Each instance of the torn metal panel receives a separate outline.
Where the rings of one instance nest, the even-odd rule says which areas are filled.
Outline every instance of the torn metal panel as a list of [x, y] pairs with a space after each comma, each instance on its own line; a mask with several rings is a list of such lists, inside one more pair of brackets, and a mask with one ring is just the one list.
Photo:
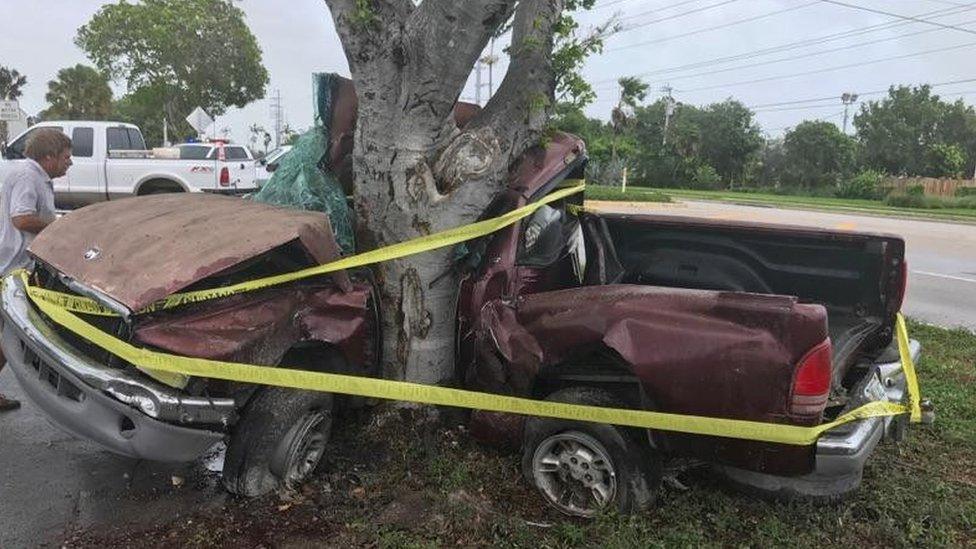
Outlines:
[[492, 345], [507, 364], [507, 383], [515, 392], [526, 394], [541, 368], [560, 365], [583, 349], [603, 346], [617, 352], [661, 411], [761, 421], [785, 422], [794, 365], [809, 348], [827, 337], [824, 309], [817, 305], [798, 304], [793, 297], [625, 285], [607, 285], [520, 296], [517, 302], [493, 300], [485, 304], [477, 332], [480, 345]]
[[[232, 268], [290, 242], [298, 242], [307, 256], [307, 265], [327, 263], [340, 257], [327, 216], [313, 212], [302, 212], [215, 195], [178, 193], [143, 197], [99, 203], [70, 213], [37, 236], [30, 248], [31, 253], [60, 272], [120, 302], [132, 310], [137, 310], [204, 279]], [[349, 281], [343, 272], [334, 277], [343, 284]]]
[[134, 332], [134, 339], [140, 343], [181, 355], [220, 360], [276, 366], [288, 350], [298, 341], [319, 341], [335, 346], [342, 352], [348, 363], [367, 371], [372, 368], [376, 359], [373, 349], [370, 303], [371, 288], [366, 283], [355, 283], [351, 291], [345, 292], [336, 287], [305, 287], [267, 290], [256, 294], [244, 294], [193, 306], [177, 312], [152, 315], [140, 321]]

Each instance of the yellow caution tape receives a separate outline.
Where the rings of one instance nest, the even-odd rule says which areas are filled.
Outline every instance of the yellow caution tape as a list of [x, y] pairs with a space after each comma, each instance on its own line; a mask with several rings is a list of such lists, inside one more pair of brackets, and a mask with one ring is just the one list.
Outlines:
[[908, 333], [904, 317], [899, 313], [896, 318], [896, 338], [904, 374], [906, 379], [906, 386], [909, 399], [910, 421], [913, 423], [921, 423], [921, 412], [920, 393], [918, 381], [912, 357], [911, 357]]
[[[837, 426], [861, 419], [910, 413], [910, 408], [898, 403], [878, 401], [867, 404], [845, 414], [830, 422], [810, 427], [647, 411], [609, 408], [537, 400], [406, 382], [228, 362], [174, 355], [137, 347], [100, 330], [64, 308], [36, 296], [38, 288], [28, 286], [28, 293], [36, 305], [52, 320], [90, 342], [140, 368], [155, 371], [241, 382], [446, 406], [602, 423], [703, 435], [798, 445], [812, 445], [822, 433]], [[903, 366], [907, 379], [916, 379], [912, 362], [906, 348], [900, 348]], [[910, 400], [915, 403], [917, 383], [908, 385]], [[903, 318], [898, 324], [899, 338], [907, 338]]]
[[[918, 383], [910, 353], [904, 319], [899, 313], [896, 324], [897, 339], [909, 397], [909, 406], [885, 401], [872, 402], [842, 415], [833, 421], [812, 427], [624, 409], [608, 408], [530, 399], [398, 381], [228, 362], [174, 355], [137, 347], [100, 330], [73, 313], [113, 316], [117, 314], [90, 299], [31, 286], [25, 271], [14, 274], [22, 278], [32, 301], [51, 319], [81, 337], [156, 377], [191, 376], [428, 404], [602, 423], [703, 435], [798, 445], [812, 445], [823, 432], [846, 423], [866, 418], [910, 414], [912, 423], [921, 420]], [[530, 215], [541, 206], [584, 190], [582, 184], [556, 191], [541, 200], [498, 217], [341, 259], [325, 265], [215, 289], [175, 294], [143, 311], [156, 310], [233, 295], [331, 272], [387, 261], [462, 242], [492, 233]]]
[[[511, 225], [533, 213], [542, 206], [583, 191], [585, 187], [582, 180], [568, 178], [560, 184], [565, 187], [555, 191], [538, 201], [516, 209], [500, 216], [456, 228], [438, 232], [381, 248], [347, 257], [326, 264], [278, 275], [256, 279], [224, 287], [174, 294], [140, 311], [145, 313], [213, 299], [221, 298], [337, 271], [359, 267], [396, 259], [460, 243], [490, 234]], [[106, 316], [119, 316], [90, 298], [48, 290], [40, 290], [33, 297], [75, 312]]]

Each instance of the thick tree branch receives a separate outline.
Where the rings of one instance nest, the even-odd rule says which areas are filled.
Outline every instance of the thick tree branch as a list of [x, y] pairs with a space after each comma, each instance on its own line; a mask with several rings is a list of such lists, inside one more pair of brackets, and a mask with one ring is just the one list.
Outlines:
[[410, 17], [405, 30], [413, 55], [414, 69], [411, 74], [417, 104], [430, 109], [435, 115], [446, 119], [452, 112], [454, 105], [470, 74], [471, 70], [496, 30], [511, 16], [517, 0], [425, 0]]
[[[551, 60], [554, 29], [564, 6], [564, 0], [522, 0], [518, 5], [513, 23], [513, 35], [510, 65], [501, 86], [482, 112], [464, 129], [470, 146], [446, 150], [434, 169], [438, 177], [449, 182], [457, 189], [443, 202], [446, 209], [478, 206], [472, 198], [481, 192], [490, 197], [505, 184], [506, 174], [512, 162], [528, 148], [537, 143], [546, 126], [554, 99], [555, 79]], [[462, 165], [466, 162], [472, 165], [472, 160], [486, 159], [486, 164], [477, 166], [477, 170], [467, 174], [455, 174], [441, 168]]]
[[503, 145], [502, 150], [508, 152], [513, 157], [519, 155], [544, 128], [552, 107], [555, 87], [555, 77], [552, 67], [552, 60], [554, 28], [564, 7], [564, 0], [523, 0], [516, 11], [512, 29], [511, 62], [499, 90], [491, 99], [482, 112], [472, 123], [471, 127], [493, 126], [499, 132], [498, 136]]
[[402, 35], [402, 26], [415, 10], [413, 3], [409, 0], [324, 0], [329, 9], [344, 49], [351, 72], [354, 78], [359, 74], [366, 73], [365, 68], [378, 59], [373, 51], [388, 43], [390, 35]]

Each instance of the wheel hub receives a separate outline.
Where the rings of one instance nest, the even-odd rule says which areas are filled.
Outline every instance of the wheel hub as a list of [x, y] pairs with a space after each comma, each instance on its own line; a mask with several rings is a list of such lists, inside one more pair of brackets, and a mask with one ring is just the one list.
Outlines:
[[331, 413], [324, 411], [310, 411], [299, 420], [289, 433], [285, 440], [287, 447], [284, 462], [284, 482], [287, 487], [293, 487], [304, 481], [315, 469], [325, 452], [331, 420]]
[[616, 474], [608, 452], [599, 441], [583, 432], [569, 431], [553, 435], [542, 441], [534, 453], [532, 466], [536, 484], [550, 503], [565, 513], [578, 516], [592, 516], [616, 497]]

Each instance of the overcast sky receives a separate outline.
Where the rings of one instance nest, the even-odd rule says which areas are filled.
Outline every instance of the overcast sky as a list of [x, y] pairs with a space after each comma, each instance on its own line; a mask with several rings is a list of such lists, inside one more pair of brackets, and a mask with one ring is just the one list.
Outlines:
[[[650, 100], [662, 96], [661, 88], [669, 84], [677, 101], [700, 105], [732, 96], [757, 109], [757, 119], [769, 135], [781, 135], [786, 128], [806, 118], [821, 118], [841, 124], [844, 115], [840, 95], [846, 91], [861, 93], [863, 99], [877, 99], [889, 85], [970, 81], [937, 86], [935, 91], [950, 99], [976, 100], [976, 30], [956, 30], [813, 0], [597, 0], [596, 10], [580, 15], [581, 31], [615, 16], [624, 30], [607, 40], [605, 52], [589, 59], [583, 72], [596, 86], [600, 98], [588, 108], [591, 115], [605, 118], [617, 98], [616, 77], [637, 74], [653, 85]], [[311, 72], [330, 71], [348, 75], [345, 59], [323, 0], [240, 0], [249, 25], [263, 51], [263, 61], [270, 75], [267, 98], [219, 118], [217, 128], [230, 127], [232, 138], [247, 142], [247, 126], [254, 122], [271, 127], [269, 98], [279, 89], [287, 120], [295, 129], [310, 126], [312, 117]], [[18, 69], [30, 79], [20, 104], [31, 115], [47, 107], [44, 98], [48, 83], [60, 68], [89, 62], [73, 42], [77, 30], [106, 2], [95, 0], [0, 0], [4, 4], [0, 27], [0, 65]], [[942, 25], [976, 29], [976, 2], [961, 0], [842, 0], [864, 8], [928, 19]], [[503, 58], [493, 68], [496, 88], [506, 65]], [[475, 98], [473, 77], [462, 97]], [[487, 95], [487, 69], [483, 74], [482, 101]], [[494, 47], [500, 53], [505, 40]]]

